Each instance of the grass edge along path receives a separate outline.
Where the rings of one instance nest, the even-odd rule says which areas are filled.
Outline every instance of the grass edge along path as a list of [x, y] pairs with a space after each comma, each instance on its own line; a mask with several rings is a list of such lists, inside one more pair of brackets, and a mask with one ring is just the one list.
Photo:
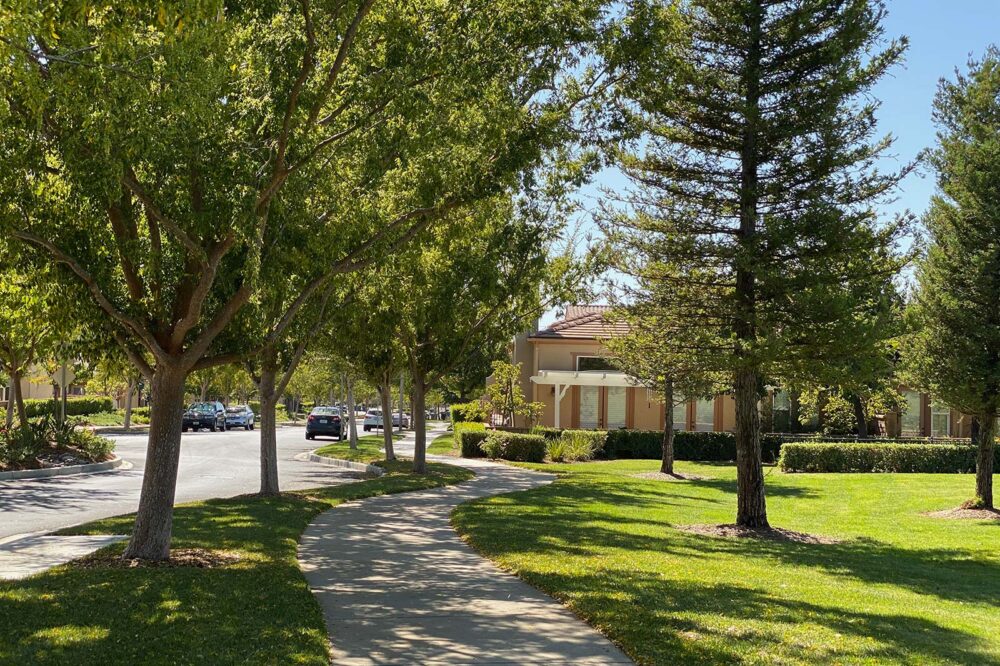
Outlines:
[[[351, 449], [348, 440], [330, 442], [314, 450], [314, 454], [321, 456], [369, 464], [373, 464], [384, 460], [384, 453], [382, 449], [384, 439], [382, 434], [359, 437], [357, 449]], [[393, 434], [394, 441], [401, 439], [404, 435]], [[319, 444], [325, 440], [317, 440]]]
[[995, 604], [1000, 595], [1000, 525], [993, 521], [938, 520], [924, 513], [958, 505], [967, 494], [970, 475], [918, 474], [768, 474], [769, 516], [775, 526], [844, 540], [836, 544], [810, 544], [715, 537], [682, 532], [680, 526], [731, 522], [735, 506], [735, 467], [679, 462], [678, 471], [704, 476], [700, 481], [668, 482], [635, 478], [635, 474], [656, 470], [657, 461], [624, 460], [594, 463], [517, 465], [558, 474], [555, 483], [523, 492], [477, 500], [459, 506], [452, 515], [452, 525], [479, 554], [559, 600], [625, 650], [638, 664], [782, 663], [1000, 664], [1000, 617]]
[[[119, 566], [65, 564], [25, 580], [0, 582], [0, 664], [87, 664], [132, 663], [155, 664], [329, 664], [328, 634], [322, 614], [297, 564], [296, 551], [300, 535], [315, 516], [344, 502], [372, 496], [420, 490], [462, 482], [474, 476], [467, 469], [431, 464], [425, 477], [411, 474], [409, 461], [383, 463], [388, 472], [381, 477], [356, 483], [284, 493], [278, 498], [262, 498], [251, 495], [186, 504], [175, 507], [173, 549], [206, 549], [238, 558], [234, 563], [216, 568], [174, 567], [123, 568]], [[134, 517], [127, 515], [101, 520], [64, 530], [62, 534], [128, 534]], [[125, 544], [117, 544], [100, 553], [120, 553]]]

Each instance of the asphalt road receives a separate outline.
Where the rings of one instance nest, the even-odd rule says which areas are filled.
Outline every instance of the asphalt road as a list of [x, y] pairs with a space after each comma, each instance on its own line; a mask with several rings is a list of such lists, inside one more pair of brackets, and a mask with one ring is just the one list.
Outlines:
[[[97, 519], [135, 511], [138, 503], [146, 454], [146, 434], [112, 436], [116, 441], [116, 453], [132, 465], [131, 469], [86, 475], [0, 482], [0, 540], [9, 540], [22, 535], [43, 533]], [[183, 434], [176, 498], [177, 503], [256, 492], [259, 486], [259, 431], [204, 432]], [[283, 489], [297, 489], [355, 481], [354, 475], [348, 471], [293, 459], [296, 455], [323, 445], [322, 441], [306, 442], [302, 427], [282, 427], [277, 432], [280, 480]]]

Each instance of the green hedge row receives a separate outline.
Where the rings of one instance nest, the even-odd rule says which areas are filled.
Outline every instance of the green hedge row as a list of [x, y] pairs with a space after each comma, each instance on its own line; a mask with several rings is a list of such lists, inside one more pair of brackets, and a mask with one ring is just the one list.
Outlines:
[[[87, 397], [71, 397], [67, 399], [67, 416], [89, 415], [104, 412], [111, 412], [115, 411], [114, 402], [110, 397]], [[53, 399], [44, 400], [28, 399], [24, 401], [26, 414], [30, 418], [48, 415], [60, 415], [60, 401]]]
[[454, 404], [450, 406], [450, 413], [452, 424], [466, 423], [484, 422], [489, 419], [489, 414], [479, 401]]
[[[780, 468], [786, 472], [825, 472], [840, 473], [859, 472], [892, 473], [969, 473], [975, 471], [978, 447], [970, 444], [920, 444], [797, 442], [784, 443], [779, 461]], [[1000, 448], [995, 453], [995, 465], [1000, 466]]]
[[494, 430], [489, 432], [481, 446], [482, 451], [490, 458], [497, 458], [512, 461], [541, 463], [544, 459], [546, 454], [546, 439], [539, 435], [506, 432]]
[[486, 455], [481, 447], [487, 436], [485, 424], [474, 422], [458, 422], [453, 427], [454, 436], [462, 457], [472, 458], [483, 457]]
[[[704, 432], [680, 431], [675, 433], [674, 442], [674, 454], [676, 460], [709, 461], [734, 461], [736, 457], [736, 447], [735, 434], [728, 432]], [[614, 458], [627, 458], [658, 459], [662, 457], [662, 445], [663, 431], [612, 430], [607, 433], [607, 440], [603, 449], [605, 457]], [[761, 438], [763, 460], [770, 463], [777, 461], [782, 445], [781, 439], [775, 435], [763, 434]]]

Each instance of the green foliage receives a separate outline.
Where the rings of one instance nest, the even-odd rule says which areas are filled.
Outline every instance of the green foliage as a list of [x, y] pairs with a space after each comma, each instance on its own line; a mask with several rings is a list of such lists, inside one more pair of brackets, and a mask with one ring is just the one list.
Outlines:
[[44, 453], [55, 453], [71, 451], [93, 462], [103, 461], [114, 451], [114, 441], [99, 436], [88, 430], [77, 429], [72, 421], [61, 423], [49, 414], [41, 417], [10, 428], [0, 425], [0, 468], [32, 468], [36, 466], [35, 458]]
[[602, 431], [576, 430], [563, 430], [558, 438], [551, 438], [539, 435], [546, 438], [548, 458], [555, 462], [570, 462], [589, 461], [601, 454], [606, 443], [607, 433]]
[[[711, 432], [677, 431], [674, 438], [674, 452], [676, 460], [702, 461], [734, 461], [736, 457], [736, 440], [733, 432]], [[609, 431], [604, 449], [605, 455], [610, 458], [630, 458], [661, 459], [663, 431], [642, 431], [621, 429]], [[763, 434], [761, 438], [762, 458], [765, 462], [776, 462], [782, 446], [781, 439], [773, 435]]]
[[1000, 194], [1000, 49], [990, 47], [981, 61], [970, 60], [967, 73], [957, 73], [954, 80], [941, 80], [934, 103], [934, 119], [939, 129], [937, 146], [928, 153], [929, 161], [937, 173], [938, 191], [923, 219], [928, 239], [926, 251], [916, 267], [917, 288], [909, 313], [913, 331], [906, 357], [915, 383], [956, 409], [992, 420], [1000, 408], [1000, 309], [995, 305], [1000, 288], [1000, 211], [996, 204]]
[[453, 428], [454, 435], [457, 445], [462, 457], [474, 458], [486, 456], [482, 448], [482, 444], [485, 440], [487, 435], [485, 424], [478, 422], [461, 422], [455, 424]]
[[[111, 398], [100, 396], [93, 397], [67, 397], [66, 416], [73, 416], [87, 415], [115, 411], [114, 403]], [[47, 415], [60, 415], [61, 401], [53, 399], [47, 400], [38, 400], [30, 399], [25, 401], [25, 410], [29, 418]]]
[[522, 363], [512, 364], [502, 360], [497, 360], [492, 363], [492, 375], [493, 381], [487, 388], [487, 403], [491, 412], [500, 416], [503, 424], [514, 425], [516, 416], [522, 416], [530, 428], [537, 420], [544, 407], [544, 403], [536, 402], [527, 402], [520, 385]]
[[546, 454], [546, 440], [543, 436], [494, 430], [489, 432], [481, 446], [482, 450], [487, 457], [522, 462], [542, 462]]
[[[847, 472], [904, 473], [967, 473], [975, 471], [978, 450], [978, 446], [966, 444], [910, 444], [888, 443], [825, 443], [821, 442], [789, 443], [783, 445], [778, 463], [783, 472], [824, 472], [843, 473]], [[1000, 450], [994, 456], [1000, 458]]]
[[564, 429], [544, 426], [536, 426], [531, 429], [530, 433], [540, 435], [549, 440], [559, 439]]
[[470, 422], [483, 423], [489, 420], [489, 410], [479, 401], [454, 404], [450, 405], [450, 415], [452, 423], [456, 425]]

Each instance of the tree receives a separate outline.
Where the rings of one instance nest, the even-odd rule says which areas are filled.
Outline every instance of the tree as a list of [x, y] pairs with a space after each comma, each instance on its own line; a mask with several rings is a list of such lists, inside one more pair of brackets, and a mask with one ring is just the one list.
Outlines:
[[1000, 409], [1000, 49], [990, 46], [981, 60], [970, 60], [967, 73], [957, 72], [954, 80], [941, 79], [934, 102], [934, 120], [938, 127], [937, 145], [926, 154], [937, 175], [938, 190], [922, 220], [928, 236], [926, 252], [916, 267], [917, 287], [909, 312], [914, 327], [906, 357], [919, 384], [953, 407], [976, 416], [978, 448], [975, 506], [994, 508], [992, 481], [997, 414]]
[[502, 424], [513, 426], [515, 422], [515, 416], [523, 416], [530, 429], [544, 408], [544, 404], [539, 402], [528, 402], [525, 398], [520, 385], [521, 363], [514, 364], [501, 360], [493, 361], [491, 374], [493, 381], [486, 389], [487, 401], [493, 414], [500, 415]]
[[133, 403], [133, 397], [137, 395], [138, 388], [141, 377], [140, 373], [122, 352], [115, 346], [110, 346], [94, 365], [93, 375], [88, 383], [88, 393], [91, 385], [95, 386], [100, 393], [115, 395], [118, 400], [124, 403], [124, 418], [123, 425], [126, 430], [130, 429]]
[[620, 134], [609, 155], [634, 183], [611, 220], [619, 250], [636, 259], [649, 280], [663, 281], [656, 308], [663, 316], [662, 341], [677, 353], [698, 357], [697, 366], [728, 374], [736, 405], [737, 477], [737, 524], [753, 528], [767, 528], [758, 407], [768, 377], [783, 377], [798, 367], [849, 356], [856, 339], [855, 311], [864, 301], [870, 273], [894, 274], [898, 263], [884, 260], [900, 232], [901, 222], [878, 224], [873, 207], [887, 196], [903, 174], [882, 172], [874, 166], [892, 140], [875, 138], [875, 103], [862, 99], [886, 71], [903, 57], [905, 39], [884, 44], [881, 24], [886, 12], [879, 0], [694, 0], [682, 4], [639, 0], [630, 3], [625, 29], [607, 50], [620, 98], [611, 119]]
[[[313, 239], [333, 239], [345, 209], [324, 209], [350, 192], [402, 237], [424, 224], [425, 213], [479, 196], [538, 156], [566, 99], [556, 91], [562, 73], [577, 61], [579, 45], [588, 39], [599, 2], [481, 2], [457, 9], [434, 2], [376, 4], [373, 0], [326, 3], [116, 3], [114, 8], [74, 3], [23, 3], [7, 14], [0, 49], [0, 86], [5, 100], [0, 149], [8, 159], [3, 223], [13, 236], [46, 254], [82, 282], [116, 328], [123, 349], [150, 380], [153, 397], [148, 453], [136, 522], [124, 558], [168, 558], [179, 451], [184, 379], [191, 371], [231, 362], [251, 349], [217, 349], [220, 337], [260, 289], [265, 266], [282, 251], [280, 222], [286, 207], [312, 208]], [[331, 278], [372, 248], [366, 243], [329, 262], [288, 305], [278, 338], [304, 304]], [[426, 196], [416, 208], [411, 198], [366, 197], [374, 166], [377, 173]], [[417, 176], [451, 164], [443, 189]], [[440, 134], [466, 137], [460, 150], [434, 144]], [[423, 150], [406, 152], [405, 138], [416, 135]]]

